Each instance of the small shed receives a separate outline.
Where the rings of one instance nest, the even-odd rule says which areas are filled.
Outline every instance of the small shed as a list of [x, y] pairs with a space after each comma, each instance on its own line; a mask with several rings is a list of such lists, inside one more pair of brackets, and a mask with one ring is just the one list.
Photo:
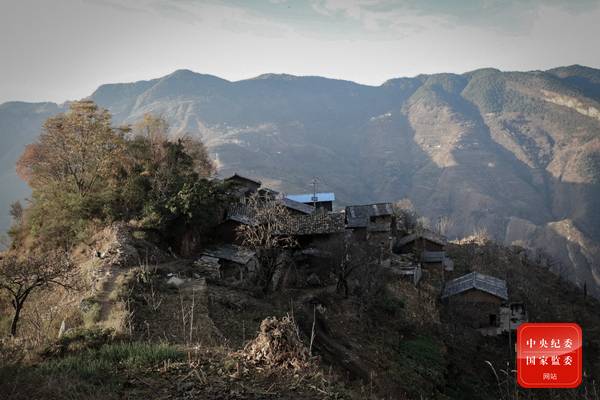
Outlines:
[[247, 277], [252, 276], [258, 271], [259, 265], [258, 259], [255, 252], [251, 249], [233, 244], [226, 244], [207, 249], [202, 252], [202, 256], [212, 257], [218, 259], [220, 264], [220, 275], [223, 279], [236, 280], [243, 280]]
[[500, 325], [500, 306], [508, 300], [508, 292], [506, 282], [498, 278], [476, 272], [473, 272], [447, 282], [444, 287], [441, 298], [443, 302], [447, 304], [451, 315], [461, 322], [469, 324], [474, 328], [480, 329], [490, 328], [497, 329]]
[[296, 202], [302, 203], [308, 205], [314, 206], [318, 210], [333, 211], [333, 203], [335, 200], [335, 194], [332, 192], [322, 192], [320, 193], [302, 194], [298, 194], [286, 195], [285, 197]]

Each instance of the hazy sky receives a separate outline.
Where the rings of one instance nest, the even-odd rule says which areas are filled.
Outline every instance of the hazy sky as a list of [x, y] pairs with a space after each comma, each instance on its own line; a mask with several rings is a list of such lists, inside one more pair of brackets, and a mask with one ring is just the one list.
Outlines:
[[600, 68], [600, 0], [286, 0], [0, 0], [0, 103], [10, 100], [42, 101], [47, 100], [59, 102], [88, 96], [101, 83], [126, 82], [159, 77], [181, 68], [212, 74], [231, 80], [246, 79], [266, 72], [282, 72], [299, 75], [319, 75], [378, 85], [389, 78], [439, 72], [462, 72], [490, 66], [506, 70], [544, 69], [576, 63]]

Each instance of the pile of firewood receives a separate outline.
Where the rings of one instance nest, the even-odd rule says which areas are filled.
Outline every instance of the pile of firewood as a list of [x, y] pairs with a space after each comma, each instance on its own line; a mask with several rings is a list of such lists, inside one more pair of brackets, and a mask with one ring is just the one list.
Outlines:
[[261, 324], [259, 333], [257, 337], [246, 345], [239, 355], [247, 361], [255, 365], [271, 369], [291, 369], [296, 370], [310, 368], [313, 364], [313, 358], [305, 344], [301, 341], [297, 327], [293, 318], [288, 315], [281, 318], [272, 317], [264, 319]]

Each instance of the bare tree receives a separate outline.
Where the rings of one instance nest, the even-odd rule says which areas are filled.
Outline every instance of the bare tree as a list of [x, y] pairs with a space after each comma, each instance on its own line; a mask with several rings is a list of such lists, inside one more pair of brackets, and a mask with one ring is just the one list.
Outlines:
[[263, 289], [267, 288], [274, 273], [279, 266], [278, 263], [282, 249], [293, 247], [297, 244], [296, 240], [290, 235], [286, 234], [289, 222], [291, 218], [289, 212], [279, 199], [267, 197], [261, 197], [259, 194], [255, 193], [246, 199], [244, 206], [245, 212], [249, 218], [250, 223], [242, 225], [238, 228], [237, 235], [241, 240], [243, 245], [253, 248], [257, 253], [261, 262], [261, 266], [259, 276]]
[[436, 226], [436, 232], [441, 235], [446, 236], [453, 226], [453, 221], [450, 217], [446, 216], [440, 216], [437, 221]]
[[348, 231], [346, 234], [337, 236], [316, 246], [318, 248], [330, 255], [332, 269], [336, 277], [336, 289], [337, 293], [345, 297], [349, 297], [349, 285], [348, 281], [359, 268], [368, 266], [370, 261], [369, 256], [369, 250], [367, 243], [357, 243]]
[[396, 201], [393, 205], [393, 211], [397, 221], [398, 227], [404, 233], [414, 230], [417, 224], [418, 216], [411, 201], [406, 198]]
[[420, 234], [427, 230], [431, 230], [431, 223], [430, 219], [424, 216], [420, 216], [422, 217], [418, 217], [414, 231]]
[[486, 227], [481, 226], [479, 227], [474, 228], [472, 236], [474, 242], [480, 245], [484, 245], [491, 241], [490, 236], [488, 231]]
[[72, 266], [67, 256], [62, 253], [47, 254], [23, 257], [19, 257], [13, 254], [2, 254], [0, 261], [0, 289], [8, 293], [11, 298], [11, 304], [14, 310], [14, 314], [11, 325], [10, 332], [11, 336], [16, 336], [20, 314], [27, 299], [32, 292], [55, 284], [65, 287], [69, 287], [68, 282], [73, 270]]

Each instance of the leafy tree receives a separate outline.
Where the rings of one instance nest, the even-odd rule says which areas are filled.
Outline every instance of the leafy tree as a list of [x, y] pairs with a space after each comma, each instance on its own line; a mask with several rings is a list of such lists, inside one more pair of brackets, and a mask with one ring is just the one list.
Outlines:
[[20, 201], [16, 201], [12, 203], [11, 203], [9, 212], [15, 223], [19, 223], [22, 221], [23, 215], [23, 207]]
[[148, 114], [131, 127], [112, 128], [110, 114], [90, 101], [84, 100], [72, 104], [69, 112], [48, 119], [37, 142], [27, 146], [17, 165], [18, 174], [29, 183], [33, 190], [31, 206], [24, 211], [14, 208], [22, 217], [11, 233], [15, 247], [26, 242], [27, 234], [33, 234], [39, 247], [67, 249], [93, 232], [93, 228], [115, 221], [137, 221], [139, 227], [157, 231], [169, 242], [180, 240], [180, 236], [206, 232], [209, 227], [217, 222], [226, 199], [222, 185], [210, 179], [215, 169], [203, 143], [188, 137], [169, 139], [169, 126], [163, 118]]
[[132, 137], [128, 144], [128, 157], [131, 161], [127, 168], [127, 177], [122, 188], [123, 204], [134, 204], [138, 207], [135, 211], [143, 226], [165, 232], [175, 236], [192, 227], [196, 231], [206, 231], [207, 227], [216, 224], [221, 212], [222, 207], [227, 201], [224, 189], [219, 183], [208, 179], [214, 172], [214, 166], [203, 144], [189, 137], [180, 138], [173, 140], [168, 140], [168, 125], [165, 120], [148, 114], [132, 128]]
[[69, 112], [49, 118], [44, 124], [42, 132], [37, 142], [27, 146], [17, 165], [18, 174], [36, 190], [52, 185], [60, 185], [63, 190], [76, 193], [83, 198], [103, 186], [119, 164], [124, 150], [124, 143], [122, 133], [112, 128], [110, 114], [105, 110], [99, 109], [92, 101], [83, 100], [71, 103]]
[[[148, 153], [146, 156], [153, 165], [160, 165], [164, 160], [167, 155], [165, 144], [169, 142], [169, 126], [167, 122], [163, 117], [155, 116], [151, 114], [145, 114], [142, 120], [133, 125], [131, 132], [134, 137], [147, 143], [147, 149]], [[189, 135], [184, 135], [173, 142], [180, 143], [183, 147], [184, 151], [191, 159], [193, 170], [199, 177], [208, 178], [214, 174], [215, 170], [214, 164], [210, 158], [207, 150], [202, 142], [193, 138]]]
[[[224, 191], [217, 182], [209, 180], [214, 171], [214, 166], [203, 144], [188, 137], [170, 140], [168, 136], [169, 126], [163, 118], [147, 115], [132, 127], [114, 129], [111, 125], [111, 115], [105, 110], [100, 110], [91, 100], [72, 103], [70, 112], [47, 119], [39, 140], [26, 148], [17, 165], [19, 175], [29, 183], [33, 190], [31, 206], [23, 214], [27, 232], [32, 234], [48, 248], [62, 247], [66, 249], [92, 232], [90, 228], [116, 221], [138, 221], [140, 227], [155, 230], [174, 240], [183, 233], [206, 232], [207, 227], [214, 224], [220, 214], [220, 203], [224, 201]], [[14, 228], [13, 243], [19, 234], [22, 230]]]
[[15, 254], [4, 254], [0, 260], [0, 289], [8, 293], [11, 299], [11, 304], [14, 310], [14, 313], [10, 329], [11, 336], [16, 336], [20, 314], [27, 299], [32, 292], [53, 285], [68, 286], [68, 281], [73, 270], [70, 262], [65, 254], [57, 252], [50, 254], [38, 255], [18, 258]]
[[114, 129], [111, 125], [111, 115], [105, 110], [99, 109], [92, 101], [85, 100], [71, 103], [69, 112], [48, 119], [44, 124], [41, 135], [36, 142], [27, 146], [17, 164], [17, 172], [32, 188], [32, 206], [22, 214], [28, 232], [33, 233], [45, 247], [53, 248], [58, 245], [67, 247], [82, 234], [91, 221], [106, 219], [115, 189], [118, 185], [115, 174], [123, 163], [126, 146], [122, 129]]
[[187, 153], [192, 158], [195, 172], [202, 178], [210, 178], [216, 171], [215, 165], [211, 159], [205, 146], [202, 142], [194, 139], [191, 137], [187, 136], [182, 139], [182, 143]]

